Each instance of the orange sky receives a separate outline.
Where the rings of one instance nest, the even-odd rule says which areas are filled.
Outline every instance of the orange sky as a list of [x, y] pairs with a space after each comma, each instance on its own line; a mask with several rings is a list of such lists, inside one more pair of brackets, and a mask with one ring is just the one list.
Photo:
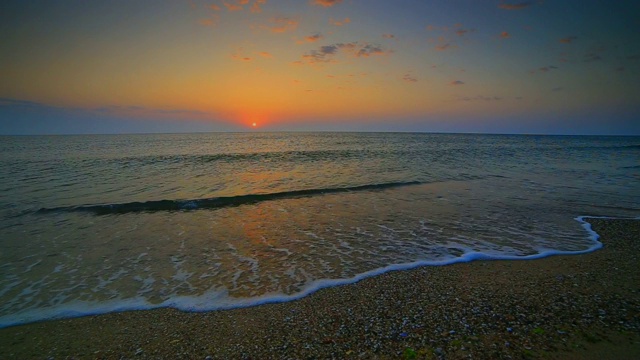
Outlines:
[[11, 119], [43, 110], [60, 117], [131, 121], [160, 119], [209, 123], [211, 130], [251, 128], [254, 121], [259, 129], [299, 130], [312, 123], [314, 128], [338, 128], [367, 130], [387, 124], [388, 130], [409, 128], [424, 131], [440, 131], [442, 122], [452, 121], [451, 131], [476, 131], [492, 124], [487, 119], [501, 119], [506, 133], [519, 127], [508, 122], [518, 121], [521, 128], [535, 131], [534, 120], [543, 117], [547, 128], [563, 117], [577, 118], [595, 112], [627, 119], [620, 126], [627, 126], [639, 113], [640, 48], [631, 13], [639, 7], [633, 2], [606, 4], [596, 1], [537, 2], [471, 1], [355, 1], [197, 0], [180, 2], [90, 3], [76, 2], [29, 4], [9, 2], [2, 16], [2, 57], [0, 61], [0, 124], [11, 133]]

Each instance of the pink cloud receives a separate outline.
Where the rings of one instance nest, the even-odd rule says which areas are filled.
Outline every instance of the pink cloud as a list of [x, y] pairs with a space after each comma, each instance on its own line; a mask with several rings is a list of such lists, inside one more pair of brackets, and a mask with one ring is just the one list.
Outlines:
[[261, 6], [265, 4], [267, 0], [256, 0], [252, 5], [250, 9], [251, 12], [256, 13], [261, 13], [262, 11], [262, 10]]
[[228, 11], [238, 11], [243, 10], [243, 7], [240, 5], [224, 2], [224, 6], [226, 7]]
[[501, 31], [500, 37], [506, 39], [506, 38], [510, 38], [511, 36], [507, 31], [503, 31], [502, 33]]
[[386, 39], [394, 39], [395, 37], [395, 35], [391, 34], [383, 34], [382, 37]]
[[215, 18], [208, 18], [199, 20], [198, 23], [199, 24], [202, 26], [209, 27], [215, 27], [217, 24], [217, 18], [213, 17]]
[[450, 82], [450, 85], [455, 86], [457, 86], [465, 84], [464, 82], [459, 80], [455, 80], [455, 81]]
[[461, 36], [463, 36], [467, 34], [468, 33], [476, 31], [473, 29], [464, 29], [459, 26], [457, 30], [455, 30], [456, 35]]
[[312, 4], [319, 6], [327, 7], [331, 7], [338, 4], [342, 2], [344, 0], [313, 0]]
[[318, 34], [311, 35], [304, 37], [303, 43], [304, 42], [306, 42], [311, 43], [316, 42], [324, 37], [322, 35], [318, 33]]
[[299, 21], [297, 20], [285, 17], [279, 17], [275, 18], [272, 18], [270, 21], [273, 25], [269, 27], [264, 27], [273, 33], [283, 33], [295, 30], [298, 27]]
[[351, 22], [351, 18], [347, 17], [342, 20], [335, 20], [331, 19], [330, 18], [329, 23], [335, 26], [342, 26], [347, 24]]

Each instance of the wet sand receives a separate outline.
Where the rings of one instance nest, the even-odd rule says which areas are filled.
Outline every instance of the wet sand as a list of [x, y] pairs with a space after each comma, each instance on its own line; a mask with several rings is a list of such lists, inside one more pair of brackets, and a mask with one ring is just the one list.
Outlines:
[[298, 301], [240, 309], [202, 313], [186, 313], [170, 309], [127, 312], [31, 324], [0, 329], [0, 359], [240, 359], [290, 358], [295, 359], [328, 358], [396, 359], [521, 358], [570, 359], [640, 359], [640, 220], [613, 220], [587, 219], [601, 236], [603, 249], [588, 254], [519, 261], [482, 261], [393, 272], [366, 279], [354, 284], [321, 290]]

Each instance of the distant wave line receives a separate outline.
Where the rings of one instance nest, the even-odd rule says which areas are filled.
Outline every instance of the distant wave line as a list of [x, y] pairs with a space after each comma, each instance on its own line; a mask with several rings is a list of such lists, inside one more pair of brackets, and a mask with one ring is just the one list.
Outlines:
[[143, 202], [134, 202], [110, 204], [94, 204], [75, 206], [48, 208], [41, 208], [36, 212], [42, 214], [56, 212], [88, 212], [97, 215], [119, 214], [143, 212], [172, 211], [178, 211], [204, 209], [216, 209], [226, 207], [231, 207], [274, 200], [323, 195], [328, 194], [349, 192], [382, 190], [390, 188], [423, 184], [422, 182], [414, 181], [408, 182], [400, 182], [372, 184], [349, 187], [299, 190], [262, 194], [252, 194], [224, 197], [184, 200], [155, 200]]

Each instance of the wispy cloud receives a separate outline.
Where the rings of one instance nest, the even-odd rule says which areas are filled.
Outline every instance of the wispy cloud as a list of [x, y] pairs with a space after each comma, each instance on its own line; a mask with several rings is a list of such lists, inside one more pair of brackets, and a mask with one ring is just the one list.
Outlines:
[[419, 81], [418, 80], [417, 78], [410, 74], [405, 74], [402, 79], [407, 82], [411, 82], [412, 83]]
[[261, 13], [262, 11], [262, 5], [266, 4], [267, 0], [255, 0], [250, 9], [251, 12], [256, 13]]
[[511, 3], [503, 3], [498, 5], [499, 8], [507, 10], [520, 10], [528, 7], [534, 4], [530, 1], [526, 1], [526, 2], [515, 3], [509, 4]]
[[381, 46], [377, 45], [367, 44], [358, 50], [356, 54], [357, 57], [367, 57], [377, 55], [384, 55], [390, 53], [390, 51], [388, 50], [383, 49]]
[[494, 96], [476, 95], [478, 96], [468, 97], [458, 97], [457, 99], [458, 101], [471, 102], [476, 102], [480, 101], [485, 102], [489, 102], [502, 101], [504, 97]]
[[264, 52], [259, 52], [258, 55], [265, 58], [271, 58], [274, 56], [271, 53], [263, 51]]
[[342, 26], [350, 23], [351, 21], [352, 20], [348, 17], [347, 17], [342, 20], [338, 20], [330, 19], [329, 22], [331, 25], [338, 26]]
[[198, 20], [198, 24], [202, 26], [209, 27], [213, 27], [217, 25], [217, 17], [212, 17], [214, 18], [207, 18]]
[[591, 52], [584, 55], [583, 60], [585, 62], [591, 62], [598, 61], [602, 60], [602, 57], [596, 52]]
[[[234, 1], [223, 1], [222, 3], [227, 10], [228, 11], [241, 11], [245, 9], [245, 6], [250, 5], [249, 10], [254, 13], [258, 13], [262, 12], [262, 5], [266, 4], [267, 0], [254, 0], [252, 3], [251, 0], [236, 0]], [[222, 9], [221, 7], [215, 4], [207, 5], [207, 7], [215, 11], [221, 11]]]
[[461, 37], [471, 32], [473, 32], [476, 30], [474, 29], [465, 29], [459, 26], [458, 27], [455, 31], [454, 29], [455, 34]]
[[501, 31], [500, 37], [504, 39], [510, 38], [511, 36], [507, 31], [503, 31], [502, 33]]
[[607, 47], [605, 46], [600, 45], [598, 46], [594, 46], [590, 47], [584, 55], [582, 61], [587, 63], [592, 62], [603, 60], [603, 59], [602, 55], [607, 52]]
[[395, 39], [395, 35], [391, 34], [382, 34], [382, 37], [386, 39]]
[[453, 47], [451, 43], [444, 43], [435, 46], [435, 49], [439, 51], [444, 51], [449, 49]]
[[562, 38], [558, 41], [565, 44], [573, 43], [572, 42], [577, 39], [577, 36], [567, 36], [569, 37]]
[[10, 98], [1, 98], [0, 96], [0, 107], [10, 106], [11, 107], [30, 107], [37, 108], [48, 107], [52, 107], [52, 106], [37, 102], [27, 100], [23, 100]]
[[271, 25], [263, 27], [267, 29], [273, 33], [283, 33], [295, 30], [299, 24], [298, 20], [286, 17], [277, 17], [270, 20]]
[[338, 4], [342, 2], [344, 0], [313, 0], [312, 3], [313, 4], [318, 6], [327, 7], [331, 7]]
[[317, 49], [303, 55], [300, 60], [294, 63], [301, 64], [307, 63], [308, 64], [327, 63], [336, 62], [335, 57], [339, 52], [343, 52], [357, 58], [365, 58], [373, 56], [384, 56], [393, 52], [379, 45], [366, 43], [351, 42], [349, 43], [338, 43], [322, 46]]
[[228, 11], [239, 11], [243, 10], [243, 9], [242, 5], [234, 3], [223, 2], [224, 6], [226, 7]]
[[241, 61], [248, 62], [252, 60], [252, 58], [250, 57], [241, 56], [237, 55], [232, 55], [232, 58], [236, 60]]
[[427, 31], [432, 32], [438, 32], [442, 34], [437, 37], [433, 37], [428, 39], [429, 43], [436, 44], [435, 49], [439, 51], [443, 51], [452, 49], [457, 47], [457, 43], [456, 38], [466, 37], [468, 35], [476, 31], [475, 29], [464, 28], [462, 24], [457, 23], [452, 26], [439, 26], [429, 25], [426, 27]]
[[134, 105], [126, 106], [110, 105], [112, 106], [105, 106], [97, 108], [87, 109], [86, 110], [98, 113], [114, 115], [152, 116], [169, 116], [173, 115], [184, 116], [198, 116], [207, 115], [208, 113], [202, 111], [185, 109], [172, 109], [150, 108], [147, 107]]
[[307, 36], [303, 38], [303, 40], [297, 42], [300, 43], [313, 43], [318, 41], [322, 39], [324, 37], [319, 33], [316, 34]]
[[533, 70], [532, 70], [528, 73], [534, 74], [538, 72], [545, 73], [558, 69], [558, 67], [553, 65], [549, 65], [547, 66], [541, 67], [537, 69]]
[[465, 83], [463, 81], [459, 80], [455, 80], [449, 83], [450, 85], [455, 86], [464, 85]]

